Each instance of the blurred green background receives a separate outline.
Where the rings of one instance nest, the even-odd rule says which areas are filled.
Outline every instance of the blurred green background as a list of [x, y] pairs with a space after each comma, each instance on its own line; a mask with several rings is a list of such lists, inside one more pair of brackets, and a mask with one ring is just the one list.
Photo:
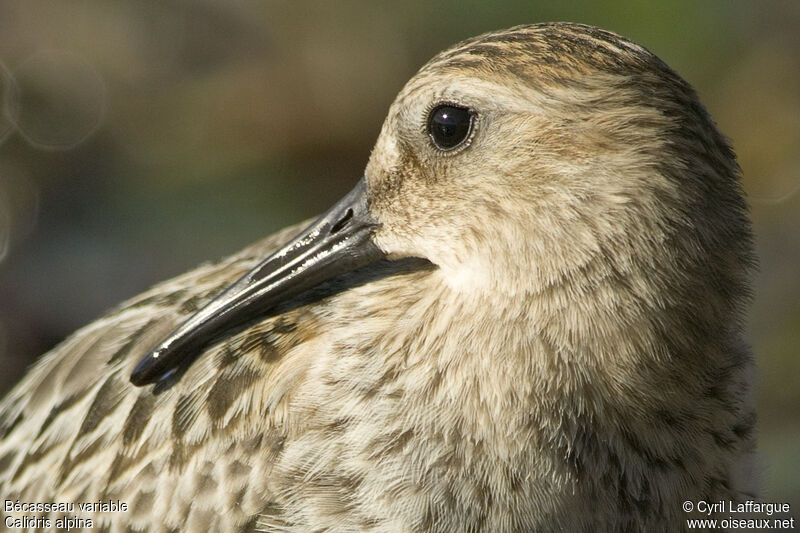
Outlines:
[[739, 155], [756, 230], [761, 264], [749, 326], [760, 366], [759, 407], [764, 499], [791, 502], [795, 516], [800, 508], [800, 97], [800, 1], [679, 0], [598, 2], [370, 1], [273, 2], [269, 1], [90, 0], [78, 1], [0, 0], [0, 395], [11, 387], [36, 357], [116, 303], [205, 260], [219, 258], [286, 225], [318, 213], [350, 188], [360, 175], [390, 102], [405, 81], [432, 55], [463, 38], [494, 29], [538, 21], [565, 20], [594, 24], [620, 33], [651, 49], [693, 84]]

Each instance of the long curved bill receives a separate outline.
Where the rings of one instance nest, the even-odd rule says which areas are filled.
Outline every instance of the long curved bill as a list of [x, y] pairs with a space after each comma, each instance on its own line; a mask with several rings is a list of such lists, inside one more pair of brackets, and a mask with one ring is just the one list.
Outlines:
[[281, 303], [327, 280], [384, 258], [384, 254], [372, 241], [371, 236], [378, 225], [368, 211], [365, 181], [363, 177], [350, 192], [300, 234], [246, 274], [195, 314], [168, 336], [137, 364], [129, 379], [134, 385], [141, 386], [156, 382], [198, 354], [203, 348], [225, 336], [228, 332], [257, 318]]

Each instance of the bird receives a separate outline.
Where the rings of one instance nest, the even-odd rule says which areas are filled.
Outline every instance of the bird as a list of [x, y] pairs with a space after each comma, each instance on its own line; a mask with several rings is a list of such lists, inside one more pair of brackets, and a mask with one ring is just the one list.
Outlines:
[[0, 404], [0, 483], [5, 527], [21, 526], [24, 519], [111, 531], [428, 532], [687, 531], [685, 502], [743, 501], [757, 496], [753, 353], [744, 330], [755, 262], [751, 225], [736, 155], [689, 84], [649, 50], [615, 33], [577, 23], [539, 23], [488, 33], [458, 43], [422, 65], [393, 102], [356, 188], [317, 219], [286, 228], [232, 256], [163, 282], [74, 333], [39, 360]]

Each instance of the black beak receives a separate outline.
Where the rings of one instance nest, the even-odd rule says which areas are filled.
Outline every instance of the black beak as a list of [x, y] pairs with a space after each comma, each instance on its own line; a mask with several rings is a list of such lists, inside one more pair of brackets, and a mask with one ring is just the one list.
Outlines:
[[246, 274], [181, 325], [138, 363], [129, 378], [136, 387], [159, 381], [164, 376], [171, 373], [211, 343], [222, 338], [228, 332], [259, 317], [277, 305], [327, 280], [384, 258], [384, 254], [372, 241], [371, 237], [378, 224], [371, 216], [368, 209], [365, 181], [363, 177], [350, 192], [299, 235]]

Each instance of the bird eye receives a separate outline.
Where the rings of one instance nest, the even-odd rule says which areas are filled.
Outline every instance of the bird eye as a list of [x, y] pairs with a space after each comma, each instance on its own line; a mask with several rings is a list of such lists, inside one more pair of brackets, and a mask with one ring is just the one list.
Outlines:
[[445, 104], [435, 107], [430, 113], [428, 119], [428, 132], [433, 142], [437, 148], [445, 151], [452, 150], [465, 141], [469, 135], [472, 127], [474, 114], [470, 109], [449, 104]]

